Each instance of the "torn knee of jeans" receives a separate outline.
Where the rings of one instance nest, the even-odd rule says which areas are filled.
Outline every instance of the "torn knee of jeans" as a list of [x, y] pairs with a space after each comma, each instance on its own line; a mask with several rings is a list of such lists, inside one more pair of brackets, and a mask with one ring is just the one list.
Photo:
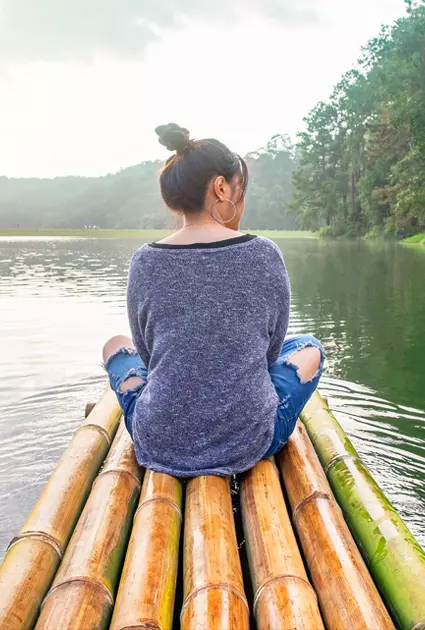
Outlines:
[[[296, 351], [291, 355], [285, 359], [284, 363], [295, 371], [299, 380], [302, 385], [310, 383], [321, 375], [323, 367], [324, 357], [324, 352], [322, 348], [311, 342], [307, 342], [304, 344], [300, 344]], [[296, 354], [309, 347], [316, 348], [320, 354], [320, 359], [318, 367], [312, 370], [309, 366], [300, 366], [297, 364], [292, 362], [291, 360]]]
[[309, 383], [314, 380], [314, 379], [320, 375], [320, 368], [318, 368], [314, 374], [310, 377], [308, 374], [308, 376], [301, 374], [299, 366], [291, 362], [288, 357], [285, 361], [285, 365], [291, 368], [295, 371], [298, 378], [301, 384], [304, 385]]
[[131, 368], [126, 374], [123, 379], [118, 389], [123, 393], [136, 390], [146, 383], [146, 380], [141, 376], [139, 368]]
[[133, 356], [138, 354], [137, 350], [134, 348], [120, 347], [120, 348], [113, 352], [108, 358], [108, 359], [101, 364], [104, 369], [107, 370], [110, 363], [115, 357], [121, 354], [125, 354]]

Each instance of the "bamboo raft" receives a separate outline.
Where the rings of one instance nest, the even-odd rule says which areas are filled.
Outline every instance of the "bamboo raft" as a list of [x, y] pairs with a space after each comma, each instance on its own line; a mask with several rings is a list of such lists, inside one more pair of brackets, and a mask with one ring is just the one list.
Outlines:
[[0, 630], [169, 630], [180, 627], [184, 630], [311, 630], [388, 630], [425, 630], [425, 554], [358, 457], [355, 449], [319, 394], [315, 394], [305, 409], [295, 432], [279, 457], [261, 462], [240, 478], [240, 508], [235, 517], [244, 523], [238, 539], [229, 479], [201, 476], [185, 483], [169, 476], [139, 469], [114, 394], [108, 389], [77, 431], [18, 536], [12, 540], [0, 569]]

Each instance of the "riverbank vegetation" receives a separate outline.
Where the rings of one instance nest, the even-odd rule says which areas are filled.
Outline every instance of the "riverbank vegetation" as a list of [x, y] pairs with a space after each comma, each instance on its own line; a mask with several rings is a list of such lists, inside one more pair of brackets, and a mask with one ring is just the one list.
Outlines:
[[[159, 240], [170, 234], [172, 230], [162, 229], [34, 229], [30, 230], [26, 229], [0, 229], [0, 238], [22, 238], [45, 237], [50, 238], [54, 237], [67, 238], [110, 238], [127, 239], [132, 238], [147, 242]], [[274, 240], [293, 238], [299, 239], [302, 238], [307, 239], [316, 238], [315, 234], [308, 231], [286, 230], [250, 230], [250, 233], [256, 234], [270, 238]]]
[[301, 227], [319, 231], [323, 236], [360, 235], [400, 237], [411, 235], [425, 230], [425, 3], [407, 2], [408, 16], [397, 21], [393, 27], [383, 27], [382, 32], [365, 47], [356, 69], [349, 71], [336, 87], [329, 100], [318, 104], [306, 118], [306, 131], [300, 135], [297, 150], [299, 164], [294, 176], [294, 193], [290, 205], [297, 216]]
[[425, 245], [425, 232], [421, 233], [419, 233], [405, 239], [404, 240], [403, 242], [407, 244], [418, 244]]
[[[52, 179], [19, 179], [0, 177], [0, 228], [34, 230], [58, 228], [76, 230], [94, 227], [105, 229], [174, 229], [178, 223], [176, 214], [169, 211], [161, 199], [158, 182], [159, 172], [162, 166], [161, 161], [148, 161], [102, 177], [59, 177]], [[250, 184], [243, 224], [249, 230], [296, 230], [298, 226], [297, 218], [288, 212], [286, 205], [292, 194], [292, 175], [296, 166], [293, 145], [287, 136], [276, 135], [263, 147], [246, 156], [250, 174]]]

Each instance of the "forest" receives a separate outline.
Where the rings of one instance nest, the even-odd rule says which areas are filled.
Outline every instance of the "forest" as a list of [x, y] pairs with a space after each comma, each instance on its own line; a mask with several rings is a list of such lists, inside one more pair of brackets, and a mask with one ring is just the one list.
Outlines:
[[[335, 88], [328, 101], [318, 103], [305, 119], [305, 130], [299, 133], [295, 146], [287, 135], [277, 134], [263, 147], [247, 155], [250, 178], [244, 221], [245, 229], [309, 229], [325, 236], [375, 236], [402, 237], [425, 231], [425, 1], [405, 0], [407, 14], [393, 25], [383, 27], [379, 35], [365, 46], [355, 68], [348, 71]], [[0, 227], [33, 229], [44, 228], [82, 228], [89, 226], [108, 228], [173, 228], [176, 224], [176, 216], [165, 208], [159, 193], [158, 176], [162, 163], [158, 161], [147, 161], [102, 177], [59, 177], [52, 179], [14, 179], [0, 176]]]
[[[90, 226], [105, 228], [172, 228], [176, 226], [177, 215], [166, 208], [160, 196], [158, 180], [162, 161], [147, 161], [103, 177], [59, 177], [52, 179], [17, 179], [0, 177], [0, 227], [33, 229], [52, 228], [82, 228]], [[294, 148], [288, 136], [276, 135], [262, 148], [246, 156], [250, 174], [250, 182], [243, 225], [251, 229], [297, 229], [297, 218], [286, 210], [286, 205], [292, 195], [292, 176], [295, 168]]]
[[365, 47], [356, 67], [343, 77], [327, 102], [318, 103], [305, 120], [307, 129], [299, 135], [299, 142], [296, 148], [298, 163], [293, 179], [293, 195], [288, 207], [297, 215], [301, 228], [317, 230], [323, 235], [334, 236], [380, 235], [397, 237], [408, 236], [425, 230], [425, 4], [407, 1], [408, 15], [398, 21], [391, 27], [383, 27], [380, 34]]

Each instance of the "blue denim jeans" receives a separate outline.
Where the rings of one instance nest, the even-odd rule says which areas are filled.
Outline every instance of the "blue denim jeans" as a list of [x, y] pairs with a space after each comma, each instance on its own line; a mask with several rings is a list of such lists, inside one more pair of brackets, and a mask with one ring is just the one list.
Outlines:
[[[273, 456], [280, 451], [287, 442], [295, 427], [300, 414], [317, 387], [322, 373], [325, 356], [324, 348], [315, 337], [308, 335], [302, 335], [285, 339], [278, 360], [268, 369], [279, 399], [275, 421], [275, 431], [271, 446], [266, 454], [265, 458]], [[292, 355], [306, 347], [316, 347], [320, 350], [321, 358], [319, 369], [311, 380], [302, 382], [298, 374], [297, 367], [290, 360]]]
[[[307, 335], [286, 338], [277, 361], [268, 369], [278, 396], [278, 406], [276, 411], [274, 436], [270, 447], [264, 457], [271, 457], [281, 450], [288, 440], [295, 428], [299, 415], [317, 387], [322, 373], [325, 354], [323, 347], [315, 337]], [[104, 367], [108, 374], [111, 387], [116, 394], [123, 413], [126, 426], [131, 436], [133, 436], [133, 421], [134, 409], [138, 398], [147, 383], [148, 371], [136, 350], [128, 348], [121, 348], [110, 357]], [[312, 379], [306, 382], [302, 382], [297, 371], [297, 367], [290, 360], [292, 355], [306, 347], [316, 347], [320, 350], [321, 358], [319, 369]], [[140, 377], [143, 381], [134, 388], [127, 391], [121, 391], [121, 385], [132, 376]]]

